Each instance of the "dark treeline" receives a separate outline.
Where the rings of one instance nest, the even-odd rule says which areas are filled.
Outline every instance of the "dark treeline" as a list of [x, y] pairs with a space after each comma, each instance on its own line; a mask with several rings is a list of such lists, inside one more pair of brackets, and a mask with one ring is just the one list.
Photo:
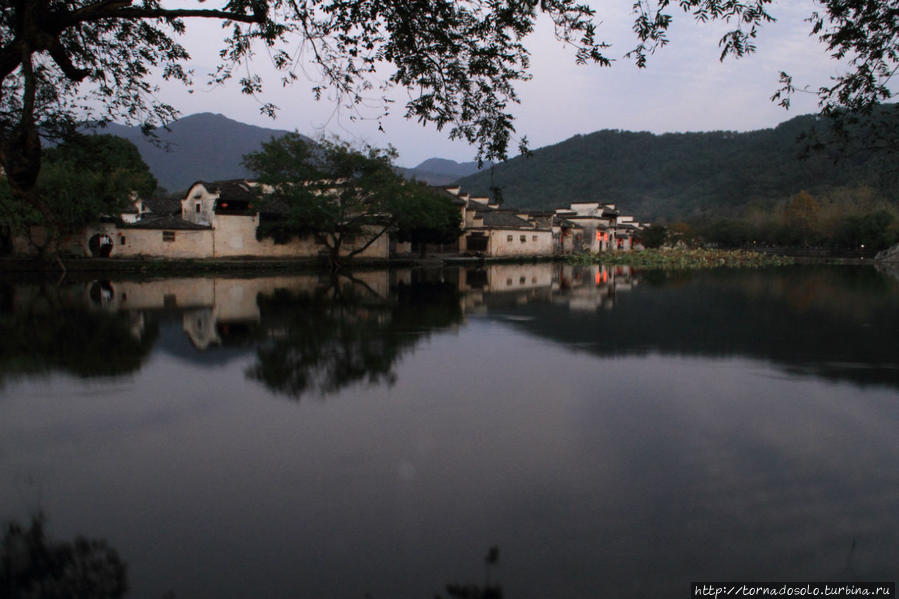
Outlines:
[[666, 225], [655, 225], [644, 233], [644, 244], [650, 247], [681, 242], [689, 246], [708, 246], [724, 248], [752, 248], [769, 247], [825, 250], [832, 253], [870, 256], [899, 242], [899, 208], [881, 199], [869, 187], [851, 190], [841, 189], [831, 191], [829, 195], [817, 197], [804, 190], [770, 208], [750, 207], [738, 216], [722, 217], [699, 217]]

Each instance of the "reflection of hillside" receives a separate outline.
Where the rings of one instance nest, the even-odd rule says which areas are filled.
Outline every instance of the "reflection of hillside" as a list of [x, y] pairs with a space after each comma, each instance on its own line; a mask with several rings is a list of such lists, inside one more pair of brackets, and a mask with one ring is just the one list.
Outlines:
[[899, 292], [893, 284], [871, 269], [818, 269], [804, 268], [756, 272], [708, 272], [686, 275], [656, 273], [643, 279], [652, 283], [634, 290], [625, 301], [616, 302], [614, 311], [583, 312], [569, 301], [535, 304], [504, 308], [504, 312], [528, 317], [514, 320], [514, 325], [531, 333], [602, 355], [646, 354], [651, 352], [707, 356], [740, 356], [776, 362], [788, 370], [853, 381], [899, 386]]

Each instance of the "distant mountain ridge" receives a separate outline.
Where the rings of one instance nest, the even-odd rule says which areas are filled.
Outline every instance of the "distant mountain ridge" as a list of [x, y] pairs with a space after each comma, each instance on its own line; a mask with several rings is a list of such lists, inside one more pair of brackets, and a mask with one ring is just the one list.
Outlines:
[[[560, 143], [533, 150], [530, 157], [518, 157], [496, 165], [493, 172], [481, 172], [456, 180], [466, 192], [486, 196], [492, 186], [500, 187], [505, 205], [514, 208], [551, 209], [582, 200], [612, 203], [643, 220], [658, 218], [681, 219], [699, 216], [725, 216], [737, 214], [750, 204], [768, 207], [805, 189], [813, 193], [828, 193], [839, 188], [872, 187], [881, 198], [899, 202], [899, 187], [895, 150], [873, 151], [865, 147], [850, 147], [848, 152], [836, 161], [831, 154], [812, 152], [807, 159], [800, 159], [805, 143], [799, 140], [802, 133], [825, 127], [825, 121], [812, 114], [793, 118], [772, 129], [744, 132], [672, 133], [660, 134], [607, 130], [575, 136]], [[886, 105], [873, 116], [876, 127], [866, 130], [890, 133], [899, 130], [899, 112], [894, 105]]]
[[[288, 131], [249, 125], [215, 113], [197, 113], [179, 119], [155, 131], [155, 139], [144, 135], [139, 128], [112, 123], [95, 131], [125, 138], [135, 144], [161, 186], [172, 192], [184, 190], [196, 180], [214, 181], [249, 177], [253, 174], [241, 165], [243, 155], [258, 150], [264, 142], [288, 133]], [[478, 172], [477, 162], [462, 163], [440, 158], [431, 158], [412, 168], [397, 168], [404, 176], [435, 185], [446, 185], [457, 179]], [[303, 138], [312, 143], [309, 137]]]
[[111, 124], [95, 131], [125, 138], [135, 144], [161, 186], [172, 192], [184, 190], [192, 183], [198, 180], [222, 180], [252, 176], [250, 172], [241, 165], [242, 155], [260, 149], [262, 143], [286, 134], [286, 130], [271, 129], [240, 123], [220, 114], [198, 113], [174, 121], [165, 129], [156, 129], [157, 143], [142, 133], [139, 127], [131, 127], [118, 124]]
[[[452, 160], [440, 158], [430, 158], [411, 168], [401, 168], [397, 169], [407, 178], [416, 180], [437, 186], [448, 186], [458, 179], [476, 173], [480, 170], [476, 161], [466, 162], [457, 162]], [[485, 163], [481, 169], [489, 168], [490, 163]]]

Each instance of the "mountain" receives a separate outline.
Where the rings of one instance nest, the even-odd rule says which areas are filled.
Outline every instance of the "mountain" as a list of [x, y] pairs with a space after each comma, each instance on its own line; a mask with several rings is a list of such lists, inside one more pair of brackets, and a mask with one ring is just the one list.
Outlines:
[[135, 144], [161, 186], [172, 192], [186, 189], [192, 183], [198, 180], [218, 180], [248, 177], [252, 174], [240, 165], [243, 154], [258, 150], [263, 142], [288, 133], [288, 131], [259, 127], [238, 122], [219, 114], [199, 113], [173, 121], [166, 129], [156, 129], [156, 141], [142, 134], [140, 128], [111, 124], [95, 131], [126, 138]]
[[[447, 185], [458, 179], [478, 172], [479, 168], [477, 162], [465, 162], [461, 163], [451, 160], [439, 158], [431, 158], [424, 161], [415, 167], [399, 169], [406, 178], [414, 178], [432, 185]], [[482, 168], [489, 168], [490, 163], [485, 163]]]
[[[262, 143], [283, 135], [289, 131], [253, 126], [230, 119], [220, 114], [198, 113], [174, 121], [165, 129], [156, 129], [154, 137], [145, 136], [138, 127], [131, 127], [113, 123], [95, 131], [125, 138], [135, 144], [161, 186], [171, 192], [183, 190], [198, 179], [209, 181], [249, 177], [253, 174], [241, 166], [242, 155], [259, 149]], [[397, 169], [408, 178], [415, 178], [433, 185], [446, 185], [459, 178], [478, 172], [477, 162], [462, 162], [432, 157], [412, 169], [402, 168]]]
[[[495, 166], [493, 173], [481, 172], [456, 180], [467, 193], [486, 195], [493, 184], [501, 188], [505, 205], [518, 208], [551, 209], [579, 201], [609, 202], [644, 221], [656, 218], [682, 219], [700, 216], [727, 216], [739, 214], [748, 205], [768, 207], [804, 189], [816, 195], [831, 193], [840, 188], [872, 187], [880, 198], [899, 199], [896, 162], [896, 139], [886, 140], [893, 150], [875, 151], [856, 142], [837, 160], [827, 152], [811, 152], [807, 159], [800, 158], [807, 143], [799, 139], [802, 134], [814, 130], [825, 136], [830, 131], [825, 122], [812, 114], [791, 119], [772, 129], [747, 132], [670, 133], [666, 134], [604, 130], [585, 135], [577, 135], [560, 143], [534, 150], [529, 158], [520, 156]], [[887, 104], [865, 127], [874, 123], [886, 138], [899, 129], [899, 111]]]

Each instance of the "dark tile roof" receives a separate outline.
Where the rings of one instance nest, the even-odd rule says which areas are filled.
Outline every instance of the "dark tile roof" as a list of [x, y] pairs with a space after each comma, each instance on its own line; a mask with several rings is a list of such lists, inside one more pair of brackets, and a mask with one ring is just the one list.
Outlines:
[[190, 222], [174, 215], [164, 215], [162, 216], [146, 216], [135, 223], [124, 223], [118, 226], [121, 228], [165, 230], [203, 230], [212, 229], [207, 225], [201, 225]]
[[178, 199], [170, 198], [153, 198], [149, 199], [143, 200], [143, 205], [154, 215], [167, 215], [180, 213], [181, 209], [181, 203]]
[[498, 228], [533, 228], [531, 224], [515, 215], [514, 213], [496, 210], [483, 212], [483, 221], [485, 227]]
[[584, 229], [581, 225], [573, 222], [563, 217], [557, 215], [553, 217], [553, 225], [558, 226], [562, 228], [579, 228]]
[[616, 217], [620, 215], [620, 212], [617, 210], [604, 207], [602, 211], [602, 216], [605, 217], [609, 217], [613, 216]]
[[193, 183], [190, 187], [193, 188], [196, 184], [201, 184], [211, 193], [218, 193], [220, 199], [227, 201], [251, 201], [256, 198], [254, 192], [245, 179], [233, 179], [220, 181], [208, 182], [200, 180]]

